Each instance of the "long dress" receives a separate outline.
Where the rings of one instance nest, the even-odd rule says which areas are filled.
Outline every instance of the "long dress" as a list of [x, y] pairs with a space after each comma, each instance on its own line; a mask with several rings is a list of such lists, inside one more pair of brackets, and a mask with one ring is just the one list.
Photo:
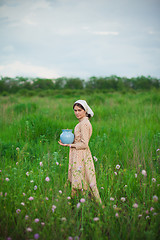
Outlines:
[[97, 200], [101, 203], [101, 199], [97, 188], [96, 180], [95, 169], [92, 156], [88, 145], [90, 138], [92, 134], [92, 126], [89, 120], [88, 121], [88, 117], [83, 117], [85, 118], [80, 119], [79, 123], [75, 126], [74, 132], [75, 138], [69, 153], [69, 162], [68, 175], [68, 179], [71, 183], [73, 189], [78, 189], [91, 190], [92, 193], [96, 199]]

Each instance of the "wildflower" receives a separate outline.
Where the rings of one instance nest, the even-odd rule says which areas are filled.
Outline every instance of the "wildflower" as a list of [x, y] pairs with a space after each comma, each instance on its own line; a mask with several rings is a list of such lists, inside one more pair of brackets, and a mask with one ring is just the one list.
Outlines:
[[32, 232], [32, 228], [29, 227], [27, 228], [26, 229], [27, 232]]
[[7, 192], [5, 192], [5, 198], [7, 196]]
[[127, 200], [123, 197], [121, 197], [121, 201], [124, 202]]
[[142, 175], [144, 175], [146, 177], [147, 176], [147, 172], [144, 170], [142, 170]]
[[146, 214], [150, 213], [148, 212], [150, 211], [146, 210]]
[[81, 204], [79, 202], [77, 205], [77, 208], [79, 208]]
[[30, 201], [34, 200], [34, 196], [33, 198], [32, 196], [27, 199]]
[[160, 149], [157, 149], [156, 152], [160, 151]]
[[111, 196], [110, 201], [114, 201], [114, 198], [112, 197]]
[[120, 169], [120, 165], [116, 165], [116, 169]]
[[104, 189], [104, 187], [101, 187], [101, 189]]
[[34, 238], [37, 239], [39, 238], [39, 234], [37, 232], [35, 235], [34, 233]]
[[46, 198], [47, 202], [49, 199], [47, 196]]
[[24, 202], [20, 202], [22, 203], [20, 204], [24, 206], [26, 204]]
[[156, 182], [156, 179], [154, 178], [152, 178], [152, 182]]
[[52, 205], [52, 212], [54, 212], [56, 208], [56, 206], [54, 205]]
[[46, 224], [43, 222], [41, 222], [41, 225], [44, 226]]
[[62, 192], [63, 191], [59, 190], [59, 193], [62, 194]]
[[156, 211], [154, 214], [153, 212], [153, 216], [157, 215]]
[[39, 219], [37, 218], [33, 221], [37, 223], [39, 222]]
[[117, 205], [113, 205], [113, 208], [116, 209], [117, 207]]
[[18, 162], [16, 162], [16, 165], [18, 165]]
[[34, 189], [35, 190], [37, 190], [37, 186], [35, 184]]
[[126, 188], [127, 186], [128, 185], [123, 186]]
[[49, 179], [51, 178], [47, 177], [46, 176], [45, 181], [49, 182], [51, 180]]
[[17, 147], [16, 150], [19, 151], [20, 149], [21, 148]]
[[143, 217], [142, 216], [142, 214], [138, 215], [139, 218]]
[[35, 181], [32, 180], [29, 182], [33, 183]]
[[70, 236], [69, 235], [68, 240], [72, 240], [74, 239]]
[[56, 162], [57, 167], [59, 164], [59, 162]]
[[26, 176], [29, 176], [29, 172], [26, 172]]
[[23, 197], [24, 196], [27, 194], [23, 193]]
[[96, 217], [92, 219], [94, 220], [92, 221], [96, 221], [95, 222], [100, 220], [98, 219], [100, 218]]
[[10, 237], [8, 237], [7, 240], [12, 240], [12, 238]]
[[146, 219], [149, 219], [151, 217], [147, 216], [146, 215]]
[[68, 196], [67, 199], [70, 200], [71, 198], [72, 197]]
[[1, 170], [0, 170], [1, 173], [3, 171]]
[[84, 203], [85, 201], [84, 197], [83, 199], [82, 197], [80, 200], [81, 203]]
[[137, 178], [137, 174], [135, 174], [135, 178]]
[[153, 200], [154, 202], [158, 202], [158, 198], [155, 194], [153, 197]]
[[115, 175], [117, 175], [117, 172], [114, 172]]
[[0, 196], [3, 196], [3, 192], [0, 192]]
[[43, 164], [43, 163], [41, 162], [39, 163], [42, 168]]
[[151, 206], [150, 211], [154, 211], [154, 208], [152, 207]]
[[61, 221], [66, 221], [66, 219], [67, 218], [63, 217], [62, 216]]
[[119, 214], [117, 213], [116, 212], [115, 217], [119, 217]]
[[55, 198], [56, 202], [60, 201], [57, 199], [56, 199]]
[[29, 217], [27, 214], [25, 217], [25, 219], [26, 221]]
[[22, 211], [19, 209], [17, 209], [16, 212], [18, 214]]
[[98, 160], [94, 155], [93, 157], [93, 158], [95, 161], [96, 163]]
[[138, 204], [136, 203], [134, 203], [133, 206], [134, 208], [138, 208]]
[[4, 179], [7, 181], [9, 181], [9, 178]]

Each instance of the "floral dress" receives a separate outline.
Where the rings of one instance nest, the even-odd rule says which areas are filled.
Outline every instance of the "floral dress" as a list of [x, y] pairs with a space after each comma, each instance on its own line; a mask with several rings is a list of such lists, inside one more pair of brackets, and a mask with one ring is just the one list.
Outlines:
[[69, 153], [69, 164], [68, 175], [68, 179], [71, 183], [73, 189], [81, 189], [88, 190], [90, 189], [93, 194], [95, 198], [101, 202], [101, 201], [97, 187], [96, 180], [95, 169], [91, 153], [88, 145], [90, 138], [92, 134], [92, 126], [89, 120], [88, 121], [88, 117], [83, 117], [80, 121], [76, 126], [74, 130], [74, 132], [75, 138]]

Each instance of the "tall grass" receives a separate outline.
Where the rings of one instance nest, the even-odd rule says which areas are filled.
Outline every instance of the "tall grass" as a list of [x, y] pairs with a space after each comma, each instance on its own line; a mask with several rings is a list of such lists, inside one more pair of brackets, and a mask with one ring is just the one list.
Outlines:
[[[160, 98], [157, 91], [133, 94], [131, 93], [126, 94], [114, 93], [110, 94], [96, 93], [92, 95], [40, 97], [20, 97], [16, 98], [11, 96], [1, 97], [0, 114], [0, 173], [1, 177], [0, 192], [0, 239], [66, 239], [158, 239], [160, 218], [159, 213], [159, 190], [160, 178], [159, 174], [160, 154]], [[62, 128], [74, 128], [77, 122], [72, 109], [74, 101], [81, 98], [86, 99], [93, 109], [95, 114], [92, 120], [93, 132], [90, 142], [90, 148], [93, 156], [98, 159], [95, 163], [97, 183], [104, 207], [98, 205], [93, 199], [89, 199], [87, 193], [81, 192], [75, 199], [70, 199], [71, 193], [70, 187], [67, 183], [68, 159], [68, 148], [64, 148], [57, 144]], [[85, 199], [84, 203], [80, 202], [81, 197]]]

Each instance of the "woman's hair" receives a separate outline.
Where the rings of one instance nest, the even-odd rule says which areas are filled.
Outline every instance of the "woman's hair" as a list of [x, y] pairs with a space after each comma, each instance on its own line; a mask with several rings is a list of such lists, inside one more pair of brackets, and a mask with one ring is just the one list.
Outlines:
[[[86, 111], [82, 105], [78, 103], [75, 103], [73, 106], [73, 110], [75, 106], [78, 106], [79, 107], [85, 111]], [[91, 115], [87, 113], [86, 112], [86, 115], [90, 120], [91, 116]]]

